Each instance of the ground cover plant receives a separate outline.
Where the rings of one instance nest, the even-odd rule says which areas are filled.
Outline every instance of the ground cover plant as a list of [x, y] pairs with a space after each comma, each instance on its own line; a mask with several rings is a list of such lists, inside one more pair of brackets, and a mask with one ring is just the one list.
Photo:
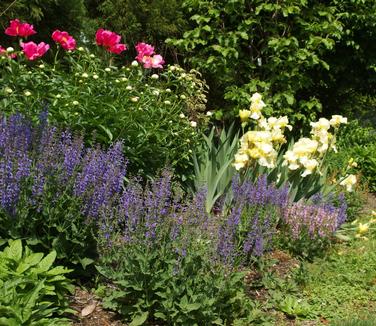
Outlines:
[[69, 319], [62, 317], [63, 313], [70, 312], [67, 295], [73, 291], [73, 286], [65, 275], [72, 271], [62, 266], [53, 266], [57, 253], [53, 251], [45, 256], [41, 253], [34, 253], [27, 247], [23, 247], [21, 240], [11, 241], [0, 253], [0, 325], [8, 326], [25, 325], [69, 325]]

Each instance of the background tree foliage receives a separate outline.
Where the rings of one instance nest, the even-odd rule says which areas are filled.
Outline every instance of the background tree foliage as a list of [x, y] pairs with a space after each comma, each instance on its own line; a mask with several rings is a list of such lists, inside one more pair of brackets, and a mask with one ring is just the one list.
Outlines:
[[124, 38], [130, 49], [133, 49], [134, 45], [141, 41], [152, 43], [157, 46], [159, 52], [166, 55], [175, 57], [175, 53], [171, 51], [171, 48], [166, 47], [164, 40], [170, 37], [180, 37], [185, 29], [188, 25], [182, 9], [183, 0], [156, 0], [152, 1], [146, 0], [107, 0], [103, 1], [95, 0], [86, 0], [86, 4], [89, 14], [90, 20], [87, 26], [93, 32], [99, 26], [113, 30], [125, 37]]
[[[316, 118], [317, 114], [325, 108], [324, 114], [339, 112], [355, 100], [365, 96], [371, 99], [375, 96], [375, 72], [376, 56], [374, 52], [376, 31], [376, 2], [372, 0], [334, 0], [330, 1], [288, 0], [284, 1], [266, 0], [231, 0], [224, 2], [220, 0], [184, 0], [184, 9], [187, 16], [190, 16], [190, 27], [181, 38], [169, 39], [168, 43], [174, 45], [183, 52], [185, 62], [200, 69], [204, 74], [211, 88], [211, 103], [214, 107], [222, 109], [231, 116], [249, 104], [251, 94], [257, 91], [266, 95], [271, 100], [268, 104], [281, 114], [287, 114], [296, 122], [305, 123]], [[228, 101], [223, 105], [223, 97]]]
[[[86, 12], [84, 0], [2, 0], [0, 3], [0, 27], [2, 31], [9, 25], [9, 21], [16, 18], [33, 24], [38, 33], [37, 35], [33, 36], [33, 40], [47, 40], [55, 29], [67, 30], [76, 37], [78, 37], [81, 31], [83, 18], [86, 16]], [[11, 38], [1, 32], [0, 35], [0, 45], [9, 44]]]

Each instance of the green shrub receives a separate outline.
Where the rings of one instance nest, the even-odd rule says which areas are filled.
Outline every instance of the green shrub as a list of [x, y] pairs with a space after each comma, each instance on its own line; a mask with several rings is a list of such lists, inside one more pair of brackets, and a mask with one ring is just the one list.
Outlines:
[[[58, 29], [63, 30], [68, 29], [77, 36], [81, 30], [83, 19], [86, 15], [85, 0], [47, 0], [43, 1], [35, 0], [19, 0], [15, 1], [9, 0], [3, 0], [0, 4], [1, 27], [3, 30], [4, 23], [16, 18], [22, 20], [30, 21], [38, 31], [37, 39], [49, 37], [54, 29]], [[0, 44], [4, 46], [4, 43], [9, 41], [10, 38], [4, 34], [0, 32]]]
[[[156, 44], [160, 47], [164, 47], [164, 40], [169, 37], [180, 37], [188, 24], [182, 9], [183, 0], [155, 0], [151, 2], [146, 0], [135, 1], [129, 0], [107, 0], [103, 1], [93, 0], [87, 0], [86, 4], [89, 14], [89, 24], [98, 26], [98, 22], [104, 27], [118, 31], [126, 40], [128, 45], [134, 45], [140, 40], [151, 43]], [[166, 54], [166, 50], [161, 52]]]
[[56, 252], [53, 251], [45, 257], [42, 253], [34, 253], [27, 247], [23, 248], [21, 240], [9, 241], [8, 246], [4, 250], [0, 252], [0, 325], [8, 326], [33, 325], [70, 325], [69, 320], [60, 316], [68, 312], [72, 312], [68, 307], [68, 301], [66, 295], [73, 292], [73, 287], [64, 275], [71, 271], [61, 266], [52, 267], [56, 257]]
[[352, 168], [353, 172], [360, 175], [360, 180], [363, 188], [367, 188], [372, 192], [376, 192], [376, 130], [371, 127], [363, 127], [358, 120], [354, 120], [341, 130], [337, 138], [338, 148], [339, 152], [334, 155], [330, 155], [329, 161], [330, 163], [329, 167], [330, 173], [334, 175], [343, 170], [349, 165], [353, 165]]

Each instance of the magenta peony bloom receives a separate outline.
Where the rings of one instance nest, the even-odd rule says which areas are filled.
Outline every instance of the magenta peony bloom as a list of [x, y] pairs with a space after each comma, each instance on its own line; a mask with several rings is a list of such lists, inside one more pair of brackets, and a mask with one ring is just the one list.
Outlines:
[[43, 42], [36, 44], [33, 42], [30, 42], [26, 43], [22, 43], [21, 46], [25, 55], [28, 59], [28, 60], [32, 61], [43, 56], [48, 50], [50, 47], [49, 45]]
[[3, 48], [0, 44], [0, 55], [2, 55], [6, 53], [7, 52], [5, 48]]
[[96, 32], [96, 41], [97, 45], [105, 47], [108, 52], [113, 52], [111, 53], [119, 54], [127, 49], [126, 45], [121, 43], [120, 44], [121, 36], [115, 33], [108, 30], [100, 29]]
[[117, 54], [119, 54], [127, 49], [126, 45], [124, 44], [119, 43], [114, 46], [107, 48], [107, 51]]
[[5, 34], [9, 35], [10, 36], [14, 36], [27, 37], [31, 35], [36, 34], [36, 32], [33, 27], [34, 26], [27, 23], [22, 23], [17, 19], [10, 21], [10, 26], [5, 30]]
[[139, 43], [135, 46], [137, 53], [136, 59], [138, 62], [142, 62], [144, 56], [150, 56], [154, 54], [154, 47], [148, 44], [144, 43]]
[[61, 45], [63, 49], [68, 50], [74, 50], [76, 47], [76, 40], [70, 35], [66, 32], [64, 31], [62, 32], [58, 30], [55, 30], [52, 34], [52, 38], [53, 40]]

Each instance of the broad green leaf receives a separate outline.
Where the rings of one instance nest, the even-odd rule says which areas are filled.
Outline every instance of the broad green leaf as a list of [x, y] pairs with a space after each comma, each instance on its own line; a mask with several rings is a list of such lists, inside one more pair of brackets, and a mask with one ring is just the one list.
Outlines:
[[202, 304], [196, 303], [189, 303], [191, 304], [187, 304], [185, 307], [187, 312], [189, 312], [200, 309], [201, 305]]
[[155, 315], [154, 316], [159, 319], [166, 320], [166, 315], [161, 312], [157, 312], [153, 314]]
[[94, 262], [94, 260], [86, 257], [82, 259], [79, 259], [79, 261], [83, 268], [85, 270], [87, 266], [93, 264]]
[[28, 256], [24, 258], [24, 259], [19, 265], [16, 270], [17, 273], [21, 274], [31, 267], [39, 263], [43, 257], [43, 253], [33, 253]]
[[144, 324], [148, 317], [148, 312], [144, 312], [140, 314], [133, 318], [131, 324], [130, 322], [129, 326], [139, 326]]
[[20, 322], [17, 320], [13, 318], [0, 317], [0, 326], [20, 326]]
[[50, 269], [56, 258], [56, 251], [52, 251], [44, 258], [39, 262], [34, 271], [36, 273], [41, 273], [46, 272]]
[[6, 256], [7, 257], [14, 260], [18, 262], [22, 257], [22, 241], [18, 239], [19, 240], [10, 240], [9, 242], [9, 246], [4, 249], [4, 253]]

